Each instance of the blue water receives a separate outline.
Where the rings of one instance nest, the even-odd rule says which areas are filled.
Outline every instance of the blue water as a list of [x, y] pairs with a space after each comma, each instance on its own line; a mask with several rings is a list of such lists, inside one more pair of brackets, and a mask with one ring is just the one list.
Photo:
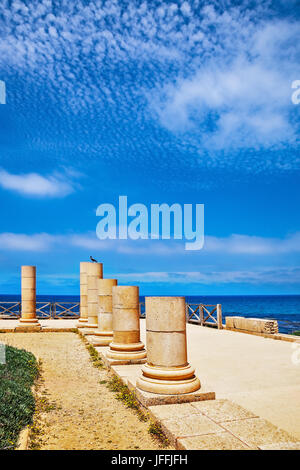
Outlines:
[[[222, 304], [223, 317], [239, 315], [247, 317], [253, 317], [273, 319], [277, 320], [279, 325], [279, 331], [283, 333], [290, 333], [296, 330], [300, 330], [300, 295], [273, 295], [268, 296], [264, 295], [238, 296], [219, 296], [186, 296], [186, 302], [196, 304], [200, 303], [207, 304]], [[37, 295], [37, 301], [44, 302], [79, 302], [79, 296], [71, 295], [64, 296], [62, 295]], [[7, 301], [19, 301], [21, 296], [15, 295], [0, 295], [0, 302]], [[141, 295], [140, 301], [144, 302], [144, 297]]]
[[233, 316], [240, 315], [246, 317], [253, 317], [269, 319], [273, 319], [278, 321], [279, 331], [283, 333], [290, 333], [300, 329], [300, 295], [260, 295], [242, 296], [238, 295], [232, 296], [217, 296], [186, 296], [186, 302], [189, 303], [199, 304], [199, 303], [211, 305], [218, 304], [222, 304], [223, 323], [225, 323], [225, 316]]

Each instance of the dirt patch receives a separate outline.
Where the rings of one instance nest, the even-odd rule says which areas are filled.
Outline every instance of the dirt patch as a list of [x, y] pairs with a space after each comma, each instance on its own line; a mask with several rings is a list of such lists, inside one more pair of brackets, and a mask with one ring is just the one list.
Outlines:
[[108, 371], [93, 367], [89, 354], [78, 335], [71, 333], [23, 333], [9, 334], [0, 334], [0, 341], [32, 352], [42, 363], [42, 374], [39, 392], [39, 399], [45, 399], [45, 409], [39, 417], [38, 427], [39, 431], [35, 436], [35, 445], [43, 450], [102, 449], [161, 449], [159, 442], [152, 438], [148, 432], [149, 423], [140, 421], [136, 413], [115, 398], [112, 392], [107, 388], [106, 383], [109, 379]]

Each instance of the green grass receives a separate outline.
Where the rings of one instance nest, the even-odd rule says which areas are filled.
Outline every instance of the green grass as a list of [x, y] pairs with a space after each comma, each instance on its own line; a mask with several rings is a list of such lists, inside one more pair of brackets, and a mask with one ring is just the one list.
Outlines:
[[300, 330], [296, 330], [298, 331], [295, 331], [291, 334], [298, 336], [300, 336]]
[[31, 388], [38, 374], [38, 364], [33, 354], [26, 351], [14, 348], [10, 346], [6, 346], [6, 364], [0, 364], [0, 449], [15, 449], [20, 431], [27, 425], [31, 423], [35, 408], [35, 401], [32, 393]]

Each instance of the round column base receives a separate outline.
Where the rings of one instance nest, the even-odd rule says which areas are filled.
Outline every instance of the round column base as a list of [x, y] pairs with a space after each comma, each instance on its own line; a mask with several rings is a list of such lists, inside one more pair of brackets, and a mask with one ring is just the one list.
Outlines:
[[117, 360], [124, 360], [128, 361], [133, 360], [145, 359], [147, 355], [146, 351], [142, 342], [130, 344], [122, 344], [111, 342], [110, 345], [110, 350], [106, 353], [107, 358]]
[[201, 385], [199, 379], [194, 374], [195, 370], [188, 364], [177, 367], [164, 367], [152, 366], [146, 363], [142, 368], [142, 376], [137, 381], [137, 387], [148, 392], [160, 394], [183, 394], [195, 392], [200, 389]]
[[77, 328], [81, 328], [86, 327], [87, 323], [87, 319], [85, 318], [79, 318], [78, 321], [77, 326], [76, 324]]
[[112, 337], [95, 336], [97, 335], [95, 333], [92, 340], [93, 347], [94, 346], [109, 346], [112, 341]]
[[19, 322], [25, 324], [39, 324], [39, 322], [37, 318], [19, 318]]
[[38, 320], [33, 318], [34, 319], [19, 319], [18, 326], [24, 328], [37, 327], [41, 327], [41, 325]]
[[95, 335], [98, 336], [110, 337], [112, 342], [113, 338], [113, 331], [106, 331], [97, 329], [95, 332]]
[[144, 344], [141, 342], [140, 341], [135, 343], [117, 343], [113, 341], [112, 340], [110, 347], [110, 349], [115, 351], [118, 352], [127, 352], [125, 351], [132, 352], [137, 351], [144, 350]]
[[180, 380], [173, 380], [153, 379], [143, 376], [137, 380], [136, 384], [138, 388], [144, 391], [157, 394], [170, 395], [175, 395], [191, 393], [196, 391], [200, 389], [201, 385], [199, 380], [196, 376], [190, 379]]

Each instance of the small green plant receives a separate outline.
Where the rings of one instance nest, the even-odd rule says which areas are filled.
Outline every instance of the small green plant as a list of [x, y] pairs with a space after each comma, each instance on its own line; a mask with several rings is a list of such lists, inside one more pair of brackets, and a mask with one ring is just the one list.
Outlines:
[[85, 346], [90, 355], [90, 358], [93, 363], [94, 366], [99, 369], [105, 369], [105, 367], [100, 356], [97, 351], [87, 340], [82, 334], [79, 334], [79, 335]]
[[298, 330], [291, 333], [294, 335], [299, 336], [300, 336], [300, 330]]
[[18, 349], [10, 346], [6, 346], [6, 364], [0, 364], [0, 449], [13, 449], [16, 447], [20, 431], [27, 426], [31, 424], [35, 408], [35, 401], [31, 389], [38, 375], [38, 364], [33, 354], [22, 349]]
[[113, 375], [107, 384], [107, 387], [116, 394], [116, 398], [124, 403], [127, 407], [135, 410], [138, 416], [141, 421], [145, 421], [148, 419], [146, 414], [141, 410], [139, 403], [135, 396], [134, 392], [130, 391], [128, 387], [115, 375]]
[[151, 421], [148, 428], [148, 432], [153, 436], [157, 438], [164, 446], [166, 446], [170, 443], [169, 442], [164, 433], [161, 427], [160, 423]]

